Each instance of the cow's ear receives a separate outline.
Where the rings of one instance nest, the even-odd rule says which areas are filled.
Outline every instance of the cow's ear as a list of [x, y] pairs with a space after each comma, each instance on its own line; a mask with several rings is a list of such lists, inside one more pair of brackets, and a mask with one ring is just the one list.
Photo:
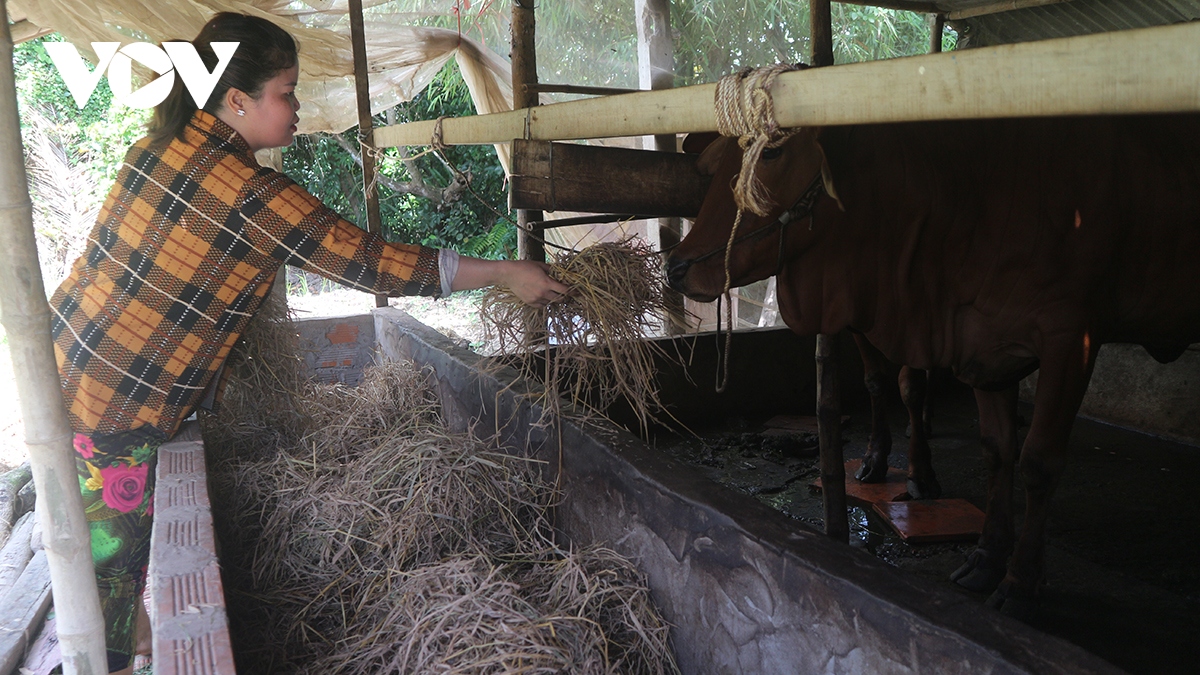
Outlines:
[[821, 159], [821, 173], [824, 186], [827, 195], [834, 199], [840, 210], [844, 212], [845, 208], [837, 192], [834, 182], [832, 172], [827, 159], [824, 149], [818, 140], [813, 140], [819, 152]]
[[726, 150], [733, 141], [730, 137], [719, 136], [706, 147], [697, 160], [697, 168], [701, 174], [710, 176], [714, 175], [723, 159]]

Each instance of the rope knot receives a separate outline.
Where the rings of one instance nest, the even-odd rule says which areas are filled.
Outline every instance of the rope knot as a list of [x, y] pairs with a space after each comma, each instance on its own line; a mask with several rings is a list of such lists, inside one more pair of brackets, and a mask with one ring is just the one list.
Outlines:
[[779, 74], [800, 69], [798, 64], [777, 64], [759, 68], [746, 68], [722, 78], [718, 83], [715, 96], [715, 103], [718, 131], [723, 135], [737, 138], [743, 153], [742, 167], [734, 187], [734, 198], [740, 210], [748, 210], [760, 216], [766, 216], [771, 204], [765, 189], [755, 175], [758, 161], [764, 149], [778, 147], [794, 134], [796, 130], [781, 129], [775, 117], [770, 88]]

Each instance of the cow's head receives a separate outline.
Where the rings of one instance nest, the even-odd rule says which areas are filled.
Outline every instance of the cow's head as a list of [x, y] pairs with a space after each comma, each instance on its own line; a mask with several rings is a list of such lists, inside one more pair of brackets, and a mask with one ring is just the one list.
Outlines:
[[[774, 275], [799, 250], [801, 231], [807, 233], [808, 226], [802, 222], [779, 224], [780, 216], [792, 208], [815, 180], [821, 181], [827, 194], [836, 199], [836, 193], [828, 174], [823, 151], [817, 139], [819, 129], [806, 127], [776, 148], [763, 150], [755, 173], [765, 189], [770, 205], [765, 216], [743, 209], [735, 240], [730, 250], [729, 269], [732, 287], [742, 286]], [[742, 152], [734, 138], [716, 137], [702, 150], [697, 167], [713, 179], [700, 211], [689, 233], [668, 257], [666, 264], [670, 285], [694, 300], [710, 302], [723, 292], [726, 275], [726, 248], [738, 213], [733, 187], [742, 168]]]

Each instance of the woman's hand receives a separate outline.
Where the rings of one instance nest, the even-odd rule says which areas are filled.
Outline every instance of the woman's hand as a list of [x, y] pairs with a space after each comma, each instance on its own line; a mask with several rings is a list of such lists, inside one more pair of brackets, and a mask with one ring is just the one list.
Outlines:
[[506, 280], [502, 283], [507, 287], [525, 303], [535, 307], [541, 308], [565, 296], [570, 291], [568, 287], [548, 276], [549, 266], [545, 263], [530, 261], [502, 261], [510, 264], [506, 268]]
[[547, 276], [548, 264], [530, 261], [494, 261], [460, 256], [458, 271], [452, 283], [452, 290], [470, 290], [492, 285], [502, 285], [510, 290], [525, 303], [540, 308], [565, 296], [570, 291], [568, 287]]

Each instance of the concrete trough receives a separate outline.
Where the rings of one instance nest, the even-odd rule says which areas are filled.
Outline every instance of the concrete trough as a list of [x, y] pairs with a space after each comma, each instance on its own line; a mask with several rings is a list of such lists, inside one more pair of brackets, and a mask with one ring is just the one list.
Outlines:
[[[356, 383], [370, 359], [410, 359], [431, 369], [447, 421], [459, 430], [472, 426], [481, 434], [496, 433], [502, 447], [533, 454], [544, 461], [551, 481], [561, 471], [562, 500], [555, 513], [555, 526], [574, 544], [604, 543], [634, 561], [646, 576], [656, 602], [673, 628], [673, 645], [683, 673], [1114, 673], [1122, 671], [1084, 650], [982, 607], [979, 600], [891, 568], [866, 552], [836, 542], [743, 493], [718, 484], [610, 422], [563, 422], [560, 428], [537, 424], [543, 413], [523, 396], [529, 384], [394, 308], [382, 308], [368, 315], [299, 321], [298, 330], [307, 360], [320, 380]], [[194, 428], [161, 449], [151, 581], [155, 673], [235, 673], [208, 504], [202, 445]], [[711, 336], [681, 340], [699, 387], [678, 370], [663, 370], [663, 396], [685, 420], [761, 412], [764, 406], [794, 410], [813, 410], [813, 342], [776, 330], [735, 334], [730, 390], [717, 396], [709, 382], [720, 346]], [[845, 404], [856, 407], [866, 404], [857, 354], [849, 341], [842, 345], [840, 366]]]
[[[393, 308], [374, 310], [374, 333], [381, 359], [412, 359], [432, 369], [448, 422], [461, 428], [474, 424], [480, 433], [495, 431], [505, 447], [531, 450], [562, 483], [562, 501], [555, 514], [555, 526], [574, 544], [602, 542], [635, 561], [647, 577], [656, 601], [671, 625], [678, 662], [684, 673], [1105, 673], [1122, 671], [1088, 652], [982, 607], [980, 601], [895, 570], [864, 552], [833, 541], [740, 492], [711, 482], [692, 467], [678, 462], [612, 423], [563, 421], [560, 428], [536, 424], [542, 412], [521, 396], [529, 384]], [[750, 412], [766, 402], [796, 410], [812, 410], [813, 343], [782, 331], [736, 333], [731, 389], [718, 397], [707, 382], [695, 387], [681, 372], [664, 371], [663, 396], [684, 417]], [[711, 338], [682, 340], [697, 377], [709, 377], [718, 347]], [[856, 353], [846, 345], [841, 351], [844, 384], [862, 381]], [[848, 398], [863, 396], [848, 386]]]

